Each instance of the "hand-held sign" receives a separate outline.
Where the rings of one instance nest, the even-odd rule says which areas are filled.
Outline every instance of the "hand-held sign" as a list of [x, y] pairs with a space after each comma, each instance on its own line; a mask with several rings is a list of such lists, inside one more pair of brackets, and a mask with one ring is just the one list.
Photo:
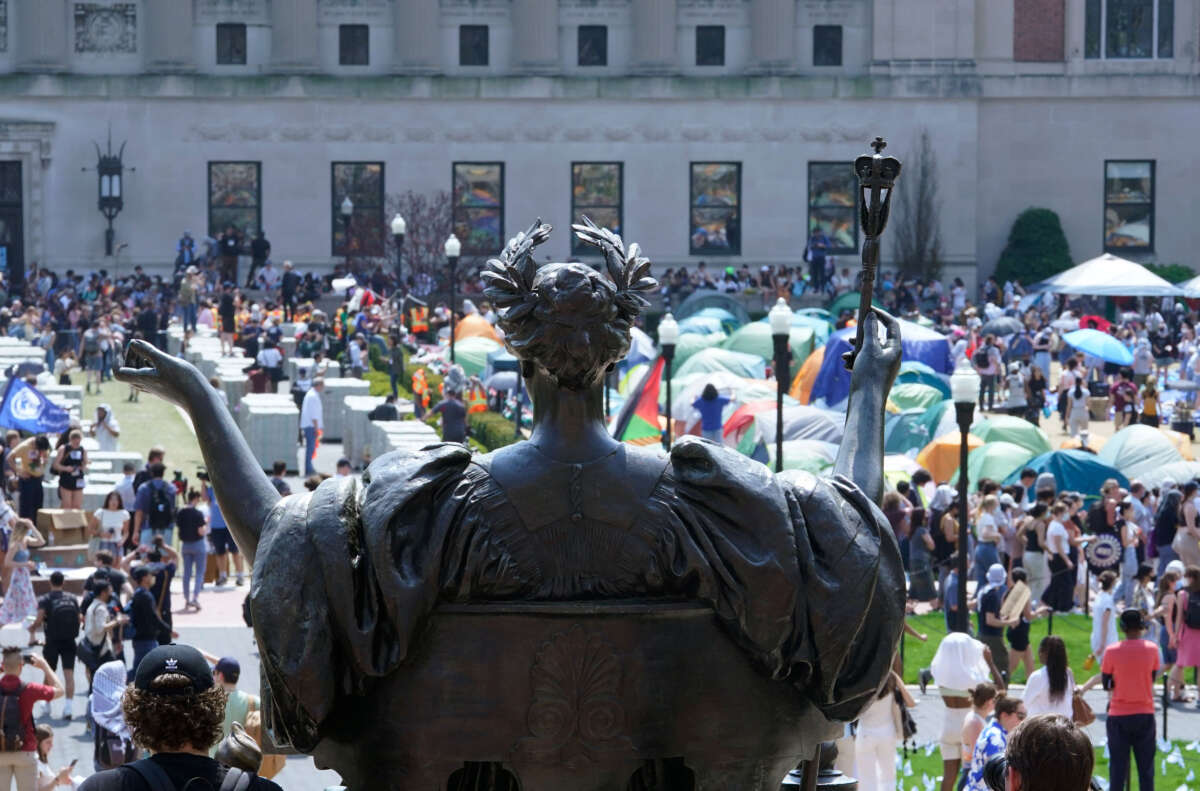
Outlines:
[[881, 137], [876, 137], [871, 144], [875, 151], [874, 155], [862, 155], [855, 160], [853, 167], [860, 184], [860, 198], [859, 203], [861, 224], [865, 239], [862, 251], [862, 264], [863, 268], [857, 331], [853, 349], [842, 356], [848, 369], [853, 369], [854, 359], [863, 343], [864, 320], [869, 314], [871, 309], [879, 251], [879, 238], [886, 226], [890, 209], [890, 202], [895, 181], [900, 174], [901, 164], [897, 158], [883, 156], [882, 151], [888, 143]]

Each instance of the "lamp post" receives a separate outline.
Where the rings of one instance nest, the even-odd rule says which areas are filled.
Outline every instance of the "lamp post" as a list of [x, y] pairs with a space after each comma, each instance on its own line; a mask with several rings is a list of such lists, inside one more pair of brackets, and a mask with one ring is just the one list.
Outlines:
[[958, 561], [957, 565], [958, 581], [957, 595], [959, 611], [958, 626], [963, 633], [969, 633], [970, 616], [967, 604], [967, 578], [968, 510], [967, 502], [968, 484], [967, 466], [968, 448], [968, 436], [980, 390], [980, 376], [965, 358], [960, 360], [950, 379], [951, 396], [955, 406], [957, 422], [960, 432], [960, 461], [958, 485]]
[[668, 312], [661, 319], [658, 326], [658, 336], [662, 352], [666, 376], [666, 429], [663, 442], [664, 448], [669, 451], [672, 443], [672, 376], [673, 360], [679, 337], [679, 327], [672, 314]]
[[768, 318], [774, 345], [774, 370], [777, 383], [776, 416], [776, 448], [775, 471], [780, 473], [783, 468], [783, 401], [790, 359], [789, 340], [793, 313], [784, 298], [779, 298], [768, 314]]
[[113, 221], [123, 208], [123, 191], [122, 186], [124, 142], [116, 154], [111, 151], [111, 134], [109, 135], [106, 152], [101, 152], [97, 143], [96, 148], [98, 159], [96, 169], [98, 176], [98, 208], [107, 221], [107, 228], [105, 234], [105, 255], [111, 257], [114, 251], [114, 236]]
[[396, 251], [396, 278], [397, 282], [396, 293], [403, 294], [402, 259], [403, 245], [406, 233], [406, 222], [400, 214], [396, 213], [391, 222], [391, 231], [394, 239]]
[[457, 282], [456, 273], [458, 261], [461, 253], [461, 243], [453, 232], [444, 243], [444, 252], [449, 266], [450, 274], [450, 355], [451, 364], [455, 362], [455, 306]]
[[351, 240], [350, 233], [354, 204], [348, 194], [344, 199], [340, 206], [340, 210], [344, 224], [344, 253], [346, 261], [347, 276], [350, 274], [350, 260]]

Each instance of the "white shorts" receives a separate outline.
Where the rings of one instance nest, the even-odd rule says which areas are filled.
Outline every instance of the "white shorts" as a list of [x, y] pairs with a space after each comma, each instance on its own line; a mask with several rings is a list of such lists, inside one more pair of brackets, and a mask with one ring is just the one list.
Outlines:
[[940, 738], [940, 748], [943, 761], [960, 761], [962, 756], [962, 731], [967, 717], [972, 711], [972, 707], [968, 706], [964, 708], [955, 709], [946, 707], [944, 714], [942, 732]]

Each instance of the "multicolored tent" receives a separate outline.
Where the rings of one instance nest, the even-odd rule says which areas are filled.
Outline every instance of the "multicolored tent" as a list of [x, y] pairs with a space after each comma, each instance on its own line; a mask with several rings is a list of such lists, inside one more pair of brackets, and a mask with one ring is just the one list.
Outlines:
[[825, 353], [825, 346], [816, 349], [803, 364], [793, 380], [788, 393], [802, 404], [809, 404], [812, 388], [823, 362]]
[[1023, 419], [1006, 415], [995, 415], [976, 421], [970, 431], [988, 443], [999, 442], [1009, 443], [1031, 450], [1033, 456], [1052, 451], [1053, 449], [1048, 437], [1042, 429]]
[[[773, 365], [774, 353], [774, 341], [769, 324], [754, 322], [735, 330], [720, 346], [725, 349], [755, 355]], [[789, 336], [789, 346], [791, 353], [788, 381], [797, 372], [812, 352], [814, 345], [814, 332], [809, 327], [792, 326]]]
[[[776, 405], [774, 399], [747, 403], [734, 412], [726, 422], [723, 431], [725, 443], [736, 446], [744, 455], [752, 455], [754, 448], [761, 443], [774, 444], [776, 437]], [[811, 439], [840, 444], [844, 437], [844, 426], [829, 412], [811, 407], [797, 405], [783, 408], [784, 440]]]
[[[841, 403], [849, 395], [850, 375], [843, 362], [842, 354], [851, 349], [857, 328], [847, 327], [832, 334], [825, 347], [826, 353], [811, 394], [813, 400], [822, 399], [831, 406]], [[923, 362], [937, 373], [949, 374], [952, 370], [949, 339], [936, 331], [899, 319], [903, 360]]]
[[[937, 437], [918, 453], [916, 461], [931, 474], [935, 483], [948, 483], [959, 469], [960, 437], [958, 431]], [[967, 434], [967, 441], [969, 451], [982, 446], [984, 441], [972, 434]]]
[[764, 379], [766, 374], [766, 365], [763, 359], [753, 355], [717, 348], [707, 348], [696, 353], [675, 371], [675, 375], [682, 376], [693, 373], [706, 373], [725, 370], [750, 379]]
[[648, 445], [661, 441], [662, 435], [659, 418], [659, 389], [666, 360], [660, 357], [628, 394], [625, 402], [610, 428], [610, 433], [621, 441], [633, 444]]

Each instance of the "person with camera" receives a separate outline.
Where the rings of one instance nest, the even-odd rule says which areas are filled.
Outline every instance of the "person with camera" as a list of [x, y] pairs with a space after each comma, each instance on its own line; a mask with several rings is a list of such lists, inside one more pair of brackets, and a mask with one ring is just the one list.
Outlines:
[[1001, 694], [996, 700], [994, 706], [994, 717], [979, 735], [973, 750], [971, 764], [965, 787], [969, 791], [988, 791], [989, 787], [984, 777], [985, 767], [992, 758], [1005, 755], [1008, 737], [1026, 717], [1026, 710], [1022, 700]]
[[[0, 665], [4, 673], [0, 678], [0, 789], [9, 789], [15, 778], [17, 791], [35, 791], [37, 774], [37, 740], [35, 734], [32, 710], [37, 701], [52, 701], [64, 695], [64, 688], [56, 675], [43, 657], [37, 654], [23, 655], [20, 648], [4, 648]], [[25, 663], [43, 672], [43, 684], [23, 682], [20, 674]]]
[[215, 789], [240, 788], [246, 791], [282, 791], [276, 783], [238, 769], [228, 769], [209, 756], [209, 749], [221, 739], [227, 694], [215, 681], [211, 669], [199, 651], [188, 645], [169, 645], [156, 648], [146, 655], [133, 674], [132, 687], [125, 690], [122, 702], [124, 718], [135, 744], [151, 752], [151, 757], [94, 774], [80, 785], [80, 791], [168, 791], [172, 789], [199, 788]]

